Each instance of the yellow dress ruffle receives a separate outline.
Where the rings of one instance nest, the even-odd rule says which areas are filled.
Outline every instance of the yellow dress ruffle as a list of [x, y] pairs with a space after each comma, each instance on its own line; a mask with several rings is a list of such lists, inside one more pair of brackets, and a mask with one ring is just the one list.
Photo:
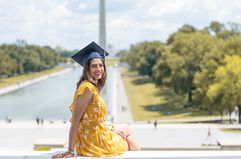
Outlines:
[[77, 154], [85, 156], [93, 156], [97, 157], [102, 156], [115, 156], [127, 151], [127, 142], [119, 135], [109, 129], [108, 128], [105, 122], [106, 118], [106, 106], [104, 101], [97, 90], [97, 88], [91, 83], [87, 81], [83, 81], [79, 86], [75, 93], [73, 101], [69, 111], [73, 112], [74, 107], [74, 103], [77, 98], [77, 96], [82, 94], [85, 90], [87, 88], [93, 93], [93, 97], [91, 102], [87, 107], [82, 119], [79, 123], [78, 128], [77, 138], [75, 146]]

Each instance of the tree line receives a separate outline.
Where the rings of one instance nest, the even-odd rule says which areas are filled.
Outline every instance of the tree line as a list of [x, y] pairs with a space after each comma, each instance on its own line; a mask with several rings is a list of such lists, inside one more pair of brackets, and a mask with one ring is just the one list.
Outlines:
[[48, 46], [43, 46], [43, 47], [35, 45], [29, 45], [23, 40], [18, 40], [16, 44], [4, 44], [0, 45], [0, 78], [7, 77], [9, 77], [32, 72], [36, 72], [48, 69], [50, 69], [54, 67], [62, 60], [63, 60], [61, 55], [56, 52], [55, 50]]
[[239, 109], [239, 117], [241, 123], [241, 28], [239, 24], [233, 23], [229, 23], [225, 25], [216, 21], [212, 21], [209, 26], [199, 29], [191, 25], [184, 25], [175, 32], [170, 35], [166, 43], [163, 43], [159, 41], [148, 41], [142, 42], [132, 45], [129, 50], [120, 52], [119, 55], [122, 61], [126, 61], [129, 65], [131, 70], [137, 71], [139, 75], [148, 76], [150, 77], [155, 85], [160, 87], [163, 86], [168, 87], [173, 90], [176, 94], [187, 94], [188, 96], [187, 106], [196, 106], [203, 110], [209, 111], [212, 113], [220, 113], [222, 116], [226, 111], [230, 114], [237, 106]]

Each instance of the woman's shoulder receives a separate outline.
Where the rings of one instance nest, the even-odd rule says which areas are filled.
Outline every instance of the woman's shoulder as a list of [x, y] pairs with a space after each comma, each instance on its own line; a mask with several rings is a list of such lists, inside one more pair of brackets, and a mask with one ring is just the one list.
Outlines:
[[90, 90], [91, 91], [95, 91], [95, 89], [94, 85], [90, 82], [86, 80], [85, 80], [81, 82], [78, 88], [78, 90], [81, 89], [85, 89], [87, 86]]
[[85, 80], [81, 82], [80, 85], [81, 86], [89, 86], [93, 87], [93, 84], [87, 80]]

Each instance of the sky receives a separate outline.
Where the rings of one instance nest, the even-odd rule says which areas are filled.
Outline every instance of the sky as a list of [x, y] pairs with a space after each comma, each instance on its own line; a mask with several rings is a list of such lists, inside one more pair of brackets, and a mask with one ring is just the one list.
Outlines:
[[[151, 41], [158, 40], [165, 43], [170, 34], [174, 32], [184, 24], [188, 24], [200, 29], [209, 26], [210, 22], [215, 20], [225, 24], [229, 22], [233, 22], [241, 24], [241, 0], [106, 0], [106, 28], [107, 44], [111, 44], [115, 50], [129, 49], [130, 45], [145, 41]], [[0, 0], [0, 44], [10, 44], [15, 43], [17, 39], [23, 39], [29, 44], [34, 44], [43, 46], [48, 45], [54, 48], [60, 46], [68, 50], [79, 49], [93, 41], [98, 43], [99, 25], [99, 0]]]

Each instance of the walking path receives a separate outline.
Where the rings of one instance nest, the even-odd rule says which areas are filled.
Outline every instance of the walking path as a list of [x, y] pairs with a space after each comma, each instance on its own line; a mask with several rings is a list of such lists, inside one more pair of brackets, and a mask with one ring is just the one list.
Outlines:
[[114, 68], [115, 82], [113, 87], [117, 88], [114, 94], [116, 101], [115, 105], [114, 114], [114, 122], [119, 123], [133, 123], [133, 120], [130, 107], [129, 105], [128, 98], [126, 93], [124, 84], [122, 79], [121, 76], [119, 68]]

